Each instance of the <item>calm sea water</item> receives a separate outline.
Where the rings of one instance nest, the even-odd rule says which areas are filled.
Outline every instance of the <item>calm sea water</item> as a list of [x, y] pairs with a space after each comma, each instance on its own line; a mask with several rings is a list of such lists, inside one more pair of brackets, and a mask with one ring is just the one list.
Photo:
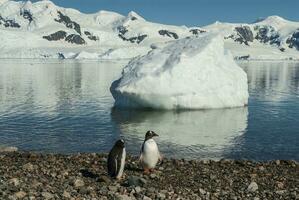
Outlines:
[[22, 150], [42, 152], [68, 153], [83, 152], [107, 152], [118, 138], [125, 138], [128, 152], [138, 154], [146, 130], [155, 130], [160, 136], [157, 141], [161, 150], [164, 155], [178, 158], [189, 158], [214, 159], [225, 158], [263, 160], [282, 159], [292, 159], [299, 160], [299, 63], [267, 62], [252, 62], [240, 63], [240, 66], [248, 73], [250, 95], [249, 106], [245, 108], [177, 112], [171, 111], [124, 111], [113, 109], [113, 99], [109, 91], [110, 83], [119, 77], [125, 62], [77, 62], [64, 61], [1, 60], [0, 65], [0, 145], [15, 146]]

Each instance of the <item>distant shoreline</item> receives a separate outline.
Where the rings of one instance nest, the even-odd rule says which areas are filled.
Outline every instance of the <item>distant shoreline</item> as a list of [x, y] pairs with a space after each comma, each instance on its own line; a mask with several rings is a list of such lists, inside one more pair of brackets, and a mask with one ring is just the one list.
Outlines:
[[264, 162], [260, 162], [241, 160], [230, 160], [224, 159], [219, 161], [205, 160], [195, 160], [171, 159], [165, 158], [163, 163], [157, 167], [157, 171], [150, 175], [144, 175], [137, 161], [137, 157], [128, 156], [126, 164], [125, 174], [122, 180], [118, 181], [111, 180], [107, 175], [106, 170], [106, 154], [89, 153], [68, 155], [35, 153], [25, 152], [2, 152], [0, 156], [0, 195], [5, 199], [20, 199], [24, 198], [35, 199], [69, 199], [73, 198], [100, 199], [170, 199], [174, 198], [187, 199], [281, 199], [298, 199], [299, 195], [298, 187], [299, 183], [299, 164], [295, 161], [284, 161], [280, 160]]

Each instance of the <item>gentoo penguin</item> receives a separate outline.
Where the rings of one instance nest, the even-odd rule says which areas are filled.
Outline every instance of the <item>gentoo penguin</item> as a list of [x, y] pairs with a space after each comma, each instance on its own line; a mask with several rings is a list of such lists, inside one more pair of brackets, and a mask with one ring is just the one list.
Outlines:
[[161, 162], [162, 158], [157, 145], [153, 138], [153, 137], [158, 136], [155, 132], [151, 131], [147, 131], [146, 133], [144, 142], [143, 142], [140, 154], [140, 161], [145, 173], [147, 173], [150, 171], [154, 170], [155, 167], [159, 160], [160, 160]]
[[108, 170], [108, 174], [113, 178], [120, 179], [123, 173], [124, 169], [126, 156], [126, 152], [125, 147], [124, 140], [118, 140], [114, 145], [110, 152], [108, 156], [108, 160], [107, 164]]

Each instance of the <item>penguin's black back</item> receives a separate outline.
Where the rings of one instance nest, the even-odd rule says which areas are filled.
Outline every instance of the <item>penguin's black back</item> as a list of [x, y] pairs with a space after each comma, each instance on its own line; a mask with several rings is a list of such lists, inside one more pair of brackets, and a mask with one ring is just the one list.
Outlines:
[[111, 177], [115, 177], [117, 176], [121, 166], [121, 161], [123, 153], [124, 147], [120, 146], [119, 147], [116, 143], [112, 149], [109, 154], [108, 157], [108, 163], [107, 161], [108, 167], [108, 173]]

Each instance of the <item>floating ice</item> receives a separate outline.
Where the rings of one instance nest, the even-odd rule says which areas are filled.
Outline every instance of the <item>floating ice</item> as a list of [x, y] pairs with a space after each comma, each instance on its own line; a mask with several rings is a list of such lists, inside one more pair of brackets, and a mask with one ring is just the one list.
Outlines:
[[121, 107], [148, 108], [159, 109], [202, 109], [245, 106], [248, 102], [248, 89], [246, 73], [235, 63], [231, 54], [224, 49], [224, 43], [222, 38], [215, 34], [204, 35], [199, 37], [190, 37], [170, 42], [163, 47], [154, 49], [144, 56], [132, 60], [123, 70], [121, 78], [113, 82], [110, 89], [115, 101], [115, 107]]

